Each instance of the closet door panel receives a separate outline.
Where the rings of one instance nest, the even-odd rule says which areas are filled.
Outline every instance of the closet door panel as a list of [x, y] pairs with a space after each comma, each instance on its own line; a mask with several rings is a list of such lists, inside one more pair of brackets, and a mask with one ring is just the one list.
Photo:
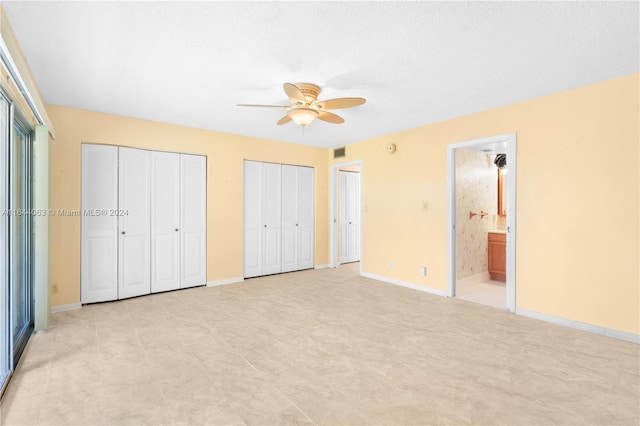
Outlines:
[[255, 230], [249, 229], [245, 229], [244, 234], [244, 277], [249, 278], [262, 275], [262, 237], [263, 233], [262, 229]]
[[282, 272], [294, 271], [299, 269], [298, 215], [299, 193], [299, 183], [298, 166], [282, 165], [281, 173], [282, 179]]
[[173, 234], [162, 234], [152, 237], [151, 293], [165, 291], [180, 289], [180, 253], [178, 233], [174, 232]]
[[181, 223], [180, 227], [181, 237], [181, 288], [189, 287], [206, 284], [206, 185], [207, 170], [206, 157], [197, 155], [180, 154], [181, 192]]
[[294, 224], [294, 227], [282, 228], [282, 265], [281, 272], [287, 272], [294, 271], [299, 269], [298, 262], [298, 247], [297, 243], [298, 239], [298, 232]]
[[151, 292], [174, 290], [180, 288], [180, 240], [179, 236], [180, 218], [180, 154], [154, 151], [151, 156]]
[[118, 148], [114, 146], [106, 146], [82, 144], [82, 179], [81, 202], [83, 213], [81, 220], [81, 303], [89, 303], [113, 300], [118, 299], [118, 219], [117, 215], [101, 214], [100, 211], [113, 212], [118, 209]]
[[244, 161], [243, 186], [243, 210], [244, 232], [243, 240], [244, 262], [244, 277], [248, 278], [262, 275], [262, 258], [263, 236], [262, 203], [262, 166], [260, 162]]
[[127, 148], [119, 148], [119, 210], [121, 214], [119, 218], [119, 276], [118, 283], [120, 299], [137, 296], [150, 293], [150, 151]]
[[314, 169], [309, 167], [298, 167], [298, 239], [297, 244], [299, 256], [298, 259], [298, 269], [306, 269], [313, 268], [314, 264], [314, 220], [315, 200]]
[[280, 251], [281, 239], [281, 232], [279, 228], [277, 229], [272, 228], [264, 230], [264, 237], [265, 247], [263, 251], [263, 263], [264, 261], [263, 275], [268, 275], [282, 272], [281, 265], [281, 255]]
[[198, 232], [192, 232], [183, 234], [183, 242], [184, 252], [182, 264], [183, 278], [181, 288], [185, 288], [202, 285], [206, 285], [206, 260], [202, 255], [206, 242], [203, 234]]
[[281, 164], [262, 163], [262, 188], [264, 241], [263, 250], [263, 275], [278, 273], [282, 271], [281, 260], [281, 252], [282, 248], [281, 213], [282, 208], [281, 201]]
[[149, 261], [149, 235], [133, 234], [130, 226], [127, 234], [121, 236], [121, 244], [119, 248], [120, 262], [119, 299], [127, 298], [151, 293], [150, 292]]

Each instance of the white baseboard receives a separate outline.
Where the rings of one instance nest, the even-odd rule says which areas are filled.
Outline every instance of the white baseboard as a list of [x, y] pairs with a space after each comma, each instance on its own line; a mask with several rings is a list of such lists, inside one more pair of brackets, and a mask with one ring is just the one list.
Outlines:
[[51, 313], [54, 313], [68, 311], [81, 309], [82, 305], [81, 303], [73, 303], [75, 304], [60, 305], [51, 307]]
[[329, 264], [323, 264], [321, 265], [316, 265], [315, 264], [314, 269], [317, 269], [315, 270], [329, 268], [332, 266]]
[[244, 277], [233, 277], [235, 278], [231, 278], [220, 280], [215, 281], [207, 282], [206, 286], [209, 287], [217, 286], [222, 285], [232, 284], [244, 281]]
[[481, 283], [490, 280], [490, 275], [488, 271], [479, 273], [460, 279], [456, 280], [456, 286], [460, 285], [465, 286], [469, 286], [475, 284]]
[[603, 335], [637, 344], [640, 344], [640, 335], [621, 331], [595, 325], [546, 314], [519, 308], [516, 307], [515, 313], [519, 315], [544, 321], [576, 329], [596, 334]]
[[440, 296], [446, 297], [447, 295], [446, 291], [434, 289], [429, 287], [419, 285], [398, 280], [381, 276], [374, 274], [363, 272], [360, 275], [364, 277], [387, 283], [396, 285], [420, 291]]

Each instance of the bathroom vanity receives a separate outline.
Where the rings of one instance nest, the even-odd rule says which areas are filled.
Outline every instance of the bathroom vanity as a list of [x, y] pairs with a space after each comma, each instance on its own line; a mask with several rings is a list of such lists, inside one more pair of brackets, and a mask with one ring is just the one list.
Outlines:
[[505, 231], [492, 231], [488, 233], [488, 270], [492, 280], [501, 281], [506, 281], [506, 235]]

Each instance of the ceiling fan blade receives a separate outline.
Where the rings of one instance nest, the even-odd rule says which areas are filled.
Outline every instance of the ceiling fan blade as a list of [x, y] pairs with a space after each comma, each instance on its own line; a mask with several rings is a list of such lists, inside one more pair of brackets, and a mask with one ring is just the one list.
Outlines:
[[248, 104], [237, 104], [237, 106], [244, 107], [253, 107], [272, 108], [288, 108], [288, 106], [274, 105], [268, 105]]
[[306, 100], [302, 92], [298, 87], [293, 84], [289, 83], [284, 83], [283, 87], [285, 92], [289, 98], [292, 103], [298, 105], [306, 105]]
[[284, 115], [277, 123], [277, 125], [282, 125], [287, 123], [291, 121], [292, 120], [290, 116], [288, 115]]
[[335, 109], [342, 109], [349, 108], [361, 105], [367, 101], [363, 98], [357, 97], [347, 97], [343, 98], [339, 98], [316, 102], [312, 105], [324, 110]]
[[317, 118], [324, 121], [336, 124], [339, 124], [344, 123], [344, 119], [341, 117], [333, 113], [326, 111], [318, 111], [318, 116]]

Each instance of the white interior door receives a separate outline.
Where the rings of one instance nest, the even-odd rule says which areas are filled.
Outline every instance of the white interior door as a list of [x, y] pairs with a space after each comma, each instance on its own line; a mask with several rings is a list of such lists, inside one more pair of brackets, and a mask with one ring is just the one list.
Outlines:
[[119, 147], [119, 189], [118, 193], [119, 203], [119, 258], [118, 295], [120, 299], [142, 295], [150, 293], [150, 151]]
[[262, 269], [263, 230], [262, 207], [262, 167], [261, 163], [252, 161], [244, 161], [243, 186], [243, 211], [244, 233], [243, 239], [244, 263], [244, 277], [248, 278], [262, 275]]
[[340, 250], [339, 255], [339, 263], [355, 262], [360, 260], [360, 238], [359, 234], [360, 226], [360, 174], [356, 172], [339, 171], [339, 246]]
[[281, 216], [282, 207], [281, 200], [281, 164], [262, 163], [262, 192], [263, 214], [263, 247], [262, 251], [263, 261], [263, 274], [266, 275], [282, 272], [282, 251], [281, 237], [282, 239]]
[[197, 155], [180, 154], [181, 194], [180, 230], [181, 242], [181, 288], [189, 287], [206, 284], [206, 196], [206, 184], [207, 170], [206, 157]]
[[118, 210], [118, 148], [113, 146], [82, 144], [82, 179], [81, 202], [83, 213], [81, 219], [81, 303], [91, 303], [118, 299], [118, 217], [114, 214], [108, 214]]
[[282, 268], [282, 272], [294, 271], [299, 269], [299, 207], [299, 167], [288, 165], [282, 165]]
[[299, 256], [298, 269], [308, 269], [314, 267], [314, 221], [315, 199], [314, 169], [310, 167], [298, 167], [298, 229], [298, 250]]
[[174, 153], [151, 151], [151, 169], [151, 292], [174, 290], [180, 288], [180, 235], [179, 231], [180, 223], [180, 154]]
[[347, 184], [347, 227], [348, 231], [347, 240], [347, 262], [355, 262], [360, 260], [360, 237], [359, 233], [360, 227], [360, 174], [352, 172], [346, 174], [348, 175]]
[[347, 187], [348, 173], [343, 171], [338, 171], [338, 190], [339, 192], [338, 197], [339, 201], [338, 205], [339, 229], [339, 263], [346, 263], [348, 258], [348, 218], [347, 205], [348, 207], [347, 198], [348, 198]]

